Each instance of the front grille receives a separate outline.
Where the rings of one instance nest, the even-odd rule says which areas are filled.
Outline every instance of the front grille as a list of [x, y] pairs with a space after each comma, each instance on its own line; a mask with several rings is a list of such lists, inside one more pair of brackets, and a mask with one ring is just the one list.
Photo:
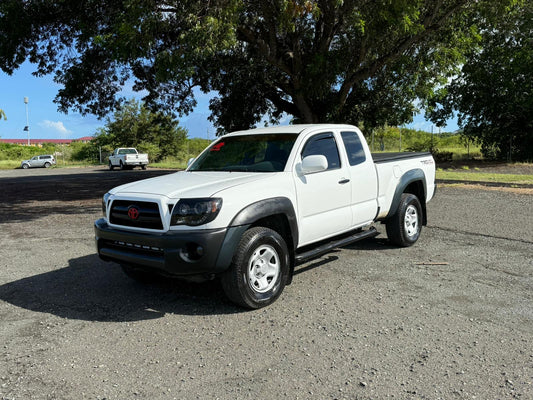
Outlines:
[[[114, 200], [111, 206], [110, 215], [110, 223], [118, 225], [141, 228], [162, 230], [163, 228], [158, 203], [128, 200]], [[129, 216], [128, 211], [133, 207], [138, 210], [138, 216], [134, 219]]]

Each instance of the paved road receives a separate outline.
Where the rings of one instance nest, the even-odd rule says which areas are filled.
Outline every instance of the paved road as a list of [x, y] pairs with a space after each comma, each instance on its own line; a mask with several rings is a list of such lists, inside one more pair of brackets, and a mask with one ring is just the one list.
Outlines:
[[94, 254], [92, 223], [100, 214], [100, 196], [116, 184], [169, 171], [52, 170], [0, 171], [0, 399], [9, 399], [379, 399], [490, 399], [533, 398], [533, 195], [460, 188], [442, 188], [429, 206], [429, 223], [416, 246], [402, 250], [389, 246], [384, 235], [326, 255], [298, 268], [296, 278], [276, 303], [265, 309], [245, 313], [226, 301], [216, 282], [199, 285], [168, 281], [145, 287], [126, 278], [118, 266], [100, 261]]

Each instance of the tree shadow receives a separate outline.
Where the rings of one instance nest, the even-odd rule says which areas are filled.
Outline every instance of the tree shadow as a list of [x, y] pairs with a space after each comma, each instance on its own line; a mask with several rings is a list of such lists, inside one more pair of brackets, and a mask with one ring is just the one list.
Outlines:
[[163, 170], [125, 171], [106, 171], [99, 169], [75, 173], [66, 172], [23, 176], [0, 178], [0, 222], [11, 222], [30, 221], [50, 214], [71, 214], [84, 213], [89, 209], [94, 212], [95, 207], [99, 207], [102, 196], [113, 187], [143, 179], [155, 177], [171, 173], [176, 171]]
[[212, 281], [200, 284], [168, 279], [162, 279], [152, 284], [141, 284], [127, 277], [118, 264], [102, 262], [97, 255], [89, 255], [69, 260], [69, 266], [64, 268], [25, 278], [0, 286], [0, 299], [21, 308], [33, 311], [52, 314], [64, 318], [77, 320], [123, 322], [161, 318], [167, 313], [185, 315], [210, 315], [238, 313], [245, 311], [233, 305], [226, 299], [218, 281]]

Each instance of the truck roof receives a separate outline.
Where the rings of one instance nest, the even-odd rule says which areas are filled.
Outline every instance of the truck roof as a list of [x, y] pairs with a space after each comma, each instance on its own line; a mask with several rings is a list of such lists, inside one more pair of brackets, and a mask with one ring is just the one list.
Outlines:
[[319, 129], [349, 129], [353, 130], [355, 128], [353, 125], [341, 124], [297, 124], [295, 125], [291, 125], [275, 126], [262, 128], [258, 128], [249, 130], [245, 130], [233, 132], [227, 135], [241, 135], [264, 134], [300, 134], [305, 131]]

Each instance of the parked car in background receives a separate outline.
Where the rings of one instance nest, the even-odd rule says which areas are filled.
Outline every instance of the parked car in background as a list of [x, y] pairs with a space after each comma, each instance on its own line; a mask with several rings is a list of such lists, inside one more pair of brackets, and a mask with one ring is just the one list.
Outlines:
[[56, 161], [53, 155], [37, 155], [39, 156], [35, 156], [28, 160], [25, 160], [21, 162], [21, 168], [25, 169], [30, 168], [41, 167], [48, 168], [52, 166], [52, 165], [56, 165]]
[[148, 154], [143, 153], [139, 153], [135, 148], [117, 148], [109, 158], [109, 170], [113, 170], [115, 166], [121, 169], [130, 169], [136, 166], [146, 169], [148, 162]]

